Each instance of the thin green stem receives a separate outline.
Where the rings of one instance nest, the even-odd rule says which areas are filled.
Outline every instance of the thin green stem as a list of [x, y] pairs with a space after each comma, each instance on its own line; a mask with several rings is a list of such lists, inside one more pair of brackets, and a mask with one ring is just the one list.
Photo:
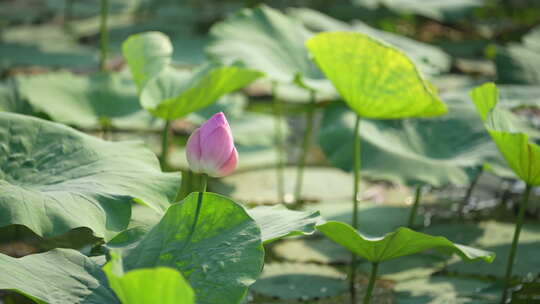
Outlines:
[[353, 148], [353, 171], [354, 175], [353, 196], [352, 200], [353, 204], [353, 214], [352, 223], [354, 228], [358, 230], [358, 213], [359, 191], [361, 158], [360, 135], [359, 131], [360, 127], [360, 116], [357, 115], [354, 129]]
[[470, 202], [474, 189], [480, 178], [483, 172], [483, 168], [481, 166], [477, 174], [473, 179], [468, 187], [464, 198], [460, 206], [459, 215], [461, 219], [464, 216], [465, 210], [466, 205]]
[[201, 190], [198, 194], [197, 199], [197, 204], [194, 218], [189, 234], [186, 239], [184, 247], [191, 243], [191, 240], [195, 231], [200, 215], [200, 211], [202, 210], [202, 206], [203, 202], [204, 192], [206, 192], [206, 174], [201, 174], [200, 177], [200, 185], [199, 185]]
[[415, 196], [413, 205], [410, 212], [407, 227], [412, 229], [415, 223], [416, 216], [418, 211], [418, 208], [420, 203], [422, 192], [422, 185], [418, 185], [415, 192]]
[[192, 187], [193, 179], [193, 175], [194, 173], [190, 170], [183, 170], [182, 173], [181, 185], [175, 200], [177, 202], [182, 200], [193, 191], [193, 185]]
[[375, 284], [378, 267], [379, 263], [375, 262], [373, 263], [372, 264], [372, 268], [370, 277], [367, 290], [363, 301], [364, 304], [368, 304], [370, 303]]
[[[360, 136], [359, 132], [360, 124], [360, 116], [357, 115], [354, 129], [353, 142], [353, 169], [354, 177], [353, 194], [352, 201], [353, 205], [352, 222], [354, 228], [358, 231], [358, 207], [359, 193], [360, 171], [361, 152], [360, 149]], [[356, 274], [357, 258], [354, 252], [351, 257], [349, 279], [349, 287], [351, 302], [352, 303], [356, 304], [356, 288], [355, 284], [356, 280]]]
[[199, 177], [199, 188], [201, 192], [206, 192], [207, 188], [207, 175], [205, 174], [200, 174]]
[[104, 72], [106, 69], [107, 53], [108, 47], [108, 30], [107, 25], [108, 13], [109, 5], [108, 0], [101, 0], [101, 7], [100, 30], [100, 69]]
[[303, 179], [303, 175], [307, 157], [309, 149], [311, 145], [311, 138], [313, 133], [313, 129], [315, 113], [315, 104], [316, 100], [315, 91], [310, 89], [310, 102], [306, 116], [306, 131], [305, 129], [302, 145], [302, 149], [298, 165], [297, 176], [295, 191], [295, 195], [296, 203], [300, 203], [302, 194]]
[[272, 85], [273, 107], [274, 113], [274, 117], [275, 139], [277, 147], [277, 186], [278, 202], [283, 202], [284, 196], [284, 156], [285, 150], [282, 127], [283, 115], [281, 102], [277, 95], [277, 83], [273, 81]]
[[527, 208], [529, 198], [532, 187], [531, 185], [527, 184], [519, 209], [518, 217], [515, 229], [513, 240], [510, 251], [509, 257], [508, 257], [506, 273], [505, 278], [505, 285], [502, 296], [501, 301], [502, 304], [506, 303], [507, 293], [508, 295], [508, 290], [511, 284], [513, 266], [517, 250], [517, 246], [519, 242], [519, 238], [521, 230], [524, 220], [525, 213]]
[[161, 153], [161, 162], [162, 170], [166, 170], [167, 166], [167, 162], [169, 146], [168, 140], [169, 136], [170, 122], [169, 120], [166, 120], [165, 124], [162, 131]]

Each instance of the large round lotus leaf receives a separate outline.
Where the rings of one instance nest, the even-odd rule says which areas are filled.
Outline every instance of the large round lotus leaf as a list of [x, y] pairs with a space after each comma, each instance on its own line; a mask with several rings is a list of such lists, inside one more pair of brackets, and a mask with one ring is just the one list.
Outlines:
[[[481, 166], [486, 160], [498, 159], [498, 153], [469, 102], [456, 102], [450, 104], [450, 114], [441, 117], [429, 119], [387, 120], [374, 120], [362, 119], [360, 123], [361, 145], [361, 173], [367, 177], [408, 184], [429, 184], [435, 186], [440, 186], [448, 184], [461, 185], [467, 184], [469, 180], [469, 168]], [[325, 109], [322, 126], [319, 136], [319, 142], [325, 154], [334, 166], [348, 171], [352, 170], [352, 142], [356, 116], [343, 105], [336, 104]]]
[[29, 255], [19, 259], [0, 254], [0, 267], [2, 271], [0, 278], [0, 289], [16, 291], [29, 297], [39, 303], [78, 304], [121, 304], [113, 291], [107, 285], [107, 279], [100, 266], [95, 260], [87, 257], [77, 251], [69, 249], [56, 249], [45, 253]]
[[140, 106], [137, 96], [136, 88], [128, 77], [117, 74], [95, 74], [87, 76], [81, 76], [66, 72], [59, 72], [30, 76], [22, 76], [17, 78], [21, 95], [28, 99], [33, 108], [50, 116], [54, 121], [84, 128], [98, 127], [105, 124], [120, 128], [140, 128], [159, 127], [162, 123], [152, 116]]
[[[2, 37], [2, 44], [0, 44], [0, 69], [18, 66], [77, 67], [95, 67], [97, 63], [96, 49], [94, 47], [84, 46], [77, 43], [75, 39], [66, 34], [65, 30], [60, 25], [44, 24], [37, 25], [25, 25], [7, 28], [3, 30]], [[12, 6], [6, 9], [6, 11], [12, 11]], [[26, 13], [30, 10], [26, 9]]]
[[328, 32], [318, 34], [308, 40], [306, 44], [314, 59], [325, 74], [331, 81], [347, 104], [361, 117], [381, 119], [386, 119], [410, 117], [428, 117], [441, 115], [446, 113], [446, 106], [436, 95], [431, 85], [422, 78], [414, 64], [404, 53], [397, 49], [364, 34], [351, 32]]
[[523, 37], [523, 44], [511, 43], [507, 46], [503, 48], [498, 48], [495, 60], [497, 69], [498, 83], [515, 83], [540, 85], [540, 26], [537, 26], [525, 35]]
[[448, 71], [451, 66], [451, 57], [439, 48], [435, 46], [412, 39], [405, 36], [377, 29], [370, 26], [360, 21], [356, 20], [351, 24], [333, 18], [318, 11], [308, 8], [292, 8], [287, 11], [291, 17], [301, 21], [308, 29], [318, 32], [331, 31], [349, 31], [358, 32], [370, 35], [397, 47], [404, 51], [419, 68], [419, 70], [427, 75], [437, 75]]
[[264, 72], [273, 80], [285, 83], [291, 83], [297, 80], [315, 90], [333, 91], [330, 84], [324, 78], [322, 74], [309, 58], [304, 42], [313, 35], [299, 22], [292, 18], [285, 15], [280, 12], [265, 5], [261, 5], [253, 9], [245, 9], [213, 26], [211, 33], [213, 40], [206, 50], [211, 54], [227, 62], [241, 61], [250, 67]]
[[73, 229], [61, 235], [47, 238], [40, 237], [26, 226], [16, 225], [8, 225], [0, 228], [0, 252], [15, 257], [19, 257], [38, 252], [42, 252], [57, 248], [68, 248], [88, 252], [93, 246], [102, 242], [101, 238], [96, 237], [91, 229], [84, 227]]
[[171, 206], [158, 224], [149, 231], [142, 240], [124, 252], [124, 266], [126, 270], [163, 266], [175, 268], [187, 279], [195, 291], [197, 304], [239, 303], [244, 297], [248, 288], [260, 274], [262, 270], [264, 255], [260, 229], [242, 206], [227, 198], [213, 193], [204, 193], [201, 204], [198, 203], [199, 193], [192, 193], [181, 202]]
[[140, 143], [128, 142], [116, 143], [103, 141], [59, 124], [11, 113], [0, 113], [0, 226], [17, 224], [26, 226], [39, 235], [45, 237], [57, 236], [77, 227], [87, 227], [93, 230], [96, 236], [108, 238], [115, 232], [125, 229], [130, 219], [132, 203], [135, 199], [157, 210], [165, 209], [175, 197], [180, 181], [179, 175], [175, 173], [165, 174], [161, 172], [157, 158]]
[[317, 228], [330, 239], [346, 248], [357, 255], [366, 259], [371, 262], [382, 262], [393, 259], [422, 252], [427, 250], [434, 249], [447, 254], [456, 254], [464, 260], [468, 261], [483, 260], [490, 263], [496, 258], [494, 253], [462, 245], [455, 244], [443, 237], [439, 237], [417, 232], [405, 227], [398, 228], [396, 231], [389, 233], [383, 237], [371, 238], [362, 235], [349, 225], [341, 222], [330, 221]]
[[[261, 231], [261, 240], [265, 243], [269, 243], [288, 236], [309, 235], [315, 233], [315, 226], [324, 222], [317, 211], [310, 212], [290, 210], [283, 206], [259, 206], [254, 208], [246, 210], [250, 217], [255, 220]], [[113, 239], [106, 244], [110, 247], [126, 247], [132, 244], [139, 242], [149, 230], [159, 222], [160, 218], [160, 214], [154, 212], [143, 206], [133, 208], [133, 215], [130, 224], [130, 228], [120, 233]]]
[[0, 266], [4, 274], [0, 279], [0, 289], [18, 292], [34, 300], [38, 303], [77, 304], [154, 304], [156, 299], [162, 304], [194, 304], [193, 292], [188, 284], [176, 270], [169, 268], [162, 267], [143, 269], [138, 269], [123, 273], [120, 263], [114, 260], [109, 262], [102, 271], [103, 257], [89, 258], [77, 251], [64, 249], [57, 249], [44, 253], [31, 255], [18, 259], [0, 254]]
[[476, 8], [480, 8], [486, 4], [483, 0], [453, 0], [455, 1], [437, 0], [424, 1], [420, 0], [354, 0], [352, 3], [372, 9], [383, 6], [400, 14], [412, 15], [411, 14], [424, 16], [428, 18], [440, 21], [446, 21], [463, 20], [468, 16], [472, 16]]

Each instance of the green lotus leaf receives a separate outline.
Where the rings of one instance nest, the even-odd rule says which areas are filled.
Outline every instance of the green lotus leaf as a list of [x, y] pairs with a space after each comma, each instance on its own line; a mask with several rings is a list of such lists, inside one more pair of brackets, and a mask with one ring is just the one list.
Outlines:
[[[94, 68], [97, 64], [96, 48], [91, 46], [78, 43], [76, 39], [66, 33], [65, 28], [58, 24], [44, 23], [37, 25], [31, 25], [24, 21], [21, 26], [10, 26], [3, 29], [2, 38], [2, 43], [0, 46], [0, 69], [4, 69], [16, 66], [40, 66], [57, 68], [62, 67], [85, 69]], [[0, 10], [12, 13], [14, 7], [0, 8]], [[29, 14], [29, 10], [25, 10], [25, 15]]]
[[417, 232], [405, 227], [400, 227], [395, 231], [387, 234], [383, 237], [371, 238], [362, 235], [349, 225], [342, 222], [330, 221], [317, 227], [322, 233], [335, 242], [343, 246], [352, 252], [374, 263], [382, 262], [400, 257], [419, 253], [427, 250], [434, 249], [446, 254], [456, 254], [464, 260], [470, 261], [481, 260], [491, 263], [495, 257], [494, 253], [462, 245], [455, 244], [443, 237], [439, 237]]
[[[320, 225], [324, 222], [318, 211], [297, 211], [288, 209], [280, 205], [275, 206], [260, 206], [245, 210], [248, 214], [257, 224], [261, 230], [261, 240], [266, 244], [289, 236], [310, 235], [314, 233], [316, 225]], [[118, 248], [127, 247], [137, 243], [146, 235], [148, 231], [158, 223], [160, 219], [160, 214], [153, 212], [146, 207], [142, 206], [136, 206], [133, 210], [133, 214], [130, 228], [121, 232], [108, 242], [107, 246], [113, 248]]]
[[22, 114], [29, 115], [33, 113], [32, 109], [28, 102], [21, 97], [18, 91], [17, 86], [15, 81], [10, 81], [8, 82], [0, 83], [0, 112], [10, 112]]
[[328, 32], [318, 34], [306, 42], [307, 47], [324, 73], [332, 82], [346, 103], [361, 117], [380, 119], [389, 119], [411, 117], [428, 117], [441, 115], [446, 113], [446, 105], [437, 97], [432, 86], [423, 79], [413, 63], [403, 52], [375, 39], [363, 34], [350, 32]]
[[168, 37], [159, 32], [146, 32], [130, 36], [123, 44], [123, 52], [139, 91], [141, 105], [155, 116], [168, 120], [172, 120], [181, 117], [210, 105], [224, 95], [242, 88], [262, 76], [260, 72], [233, 65], [228, 66], [217, 63], [207, 63], [195, 71], [177, 70], [171, 67], [172, 45]]
[[141, 94], [140, 99], [142, 106], [148, 110], [154, 115], [169, 120], [179, 118], [208, 106], [218, 100], [221, 96], [235, 91], [244, 87], [263, 75], [258, 71], [246, 69], [238, 66], [227, 66], [217, 63], [209, 63], [192, 72], [182, 71], [177, 71], [167, 67], [162, 73], [148, 81]]
[[175, 197], [180, 183], [179, 173], [162, 173], [155, 155], [144, 147], [142, 143], [130, 142], [108, 142], [82, 133], [63, 125], [13, 113], [0, 113], [0, 206], [0, 227], [17, 224], [26, 226], [41, 237], [54, 237], [65, 233], [74, 228], [89, 227], [97, 237], [108, 238], [127, 227], [131, 214], [131, 204], [135, 200], [156, 210], [164, 210]]
[[[362, 119], [360, 124], [361, 144], [361, 174], [372, 179], [380, 179], [409, 185], [428, 184], [438, 187], [446, 185], [467, 185], [473, 175], [474, 169], [479, 167], [487, 161], [494, 161], [500, 158], [495, 146], [476, 115], [470, 101], [452, 100], [449, 104], [449, 114], [437, 118], [396, 120], [376, 120]], [[318, 140], [323, 151], [332, 165], [347, 171], [353, 169], [352, 142], [356, 115], [344, 105], [336, 103], [325, 109]]]
[[262, 272], [264, 254], [259, 227], [242, 206], [223, 196], [211, 193], [204, 193], [202, 204], [198, 204], [198, 193], [192, 193], [179, 203], [171, 205], [159, 223], [150, 230], [136, 245], [132, 245], [123, 251], [123, 265], [126, 270], [164, 266], [176, 269], [189, 281], [195, 292], [198, 303], [240, 303], [246, 294], [248, 288]]
[[354, 20], [350, 23], [335, 19], [319, 11], [308, 8], [292, 8], [287, 11], [291, 17], [302, 22], [308, 29], [316, 32], [335, 31], [348, 31], [359, 32], [379, 39], [402, 50], [410, 57], [422, 73], [426, 75], [437, 75], [449, 71], [451, 67], [451, 57], [438, 47], [412, 39], [408, 37], [390, 32], [374, 28], [359, 20]]
[[114, 258], [109, 262], [103, 268], [111, 287], [119, 298], [121, 303], [128, 304], [151, 304], [156, 303], [156, 299], [159, 299], [159, 303], [168, 304], [195, 304], [194, 292], [188, 283], [177, 270], [166, 267], [161, 267], [141, 269], [134, 270], [124, 273], [121, 262]]
[[377, 8], [382, 6], [395, 12], [401, 14], [412, 14], [424, 16], [430, 19], [449, 22], [459, 20], [466, 20], [467, 17], [472, 16], [476, 9], [485, 6], [485, 2], [481, 0], [455, 0], [450, 2], [443, 0], [432, 0], [428, 1], [416, 0], [355, 0], [352, 2], [358, 5], [372, 9]]
[[298, 21], [285, 15], [279, 11], [265, 5], [261, 5], [253, 9], [244, 9], [212, 27], [211, 34], [213, 40], [206, 49], [210, 54], [230, 63], [240, 61], [252, 68], [265, 72], [272, 80], [284, 83], [292, 83], [298, 80], [301, 85], [306, 85], [315, 90], [332, 90], [331, 86], [324, 78], [322, 74], [309, 58], [304, 42], [313, 35]]
[[249, 215], [255, 220], [261, 229], [262, 236], [262, 240], [267, 243], [289, 236], [302, 235], [308, 235], [315, 232], [315, 226], [323, 223], [324, 221], [320, 216], [319, 212], [307, 212], [290, 210], [283, 206], [277, 205], [275, 206], [259, 206], [248, 210]]
[[120, 262], [114, 259], [108, 263], [101, 269], [104, 259], [100, 257], [89, 258], [77, 251], [68, 249], [55, 249], [48, 252], [30, 255], [19, 259], [0, 254], [0, 265], [4, 274], [0, 279], [0, 289], [11, 290], [24, 295], [41, 304], [49, 303], [68, 304], [76, 303], [85, 304], [153, 304], [158, 298], [160, 303], [166, 303], [195, 304], [193, 290], [177, 270], [165, 267], [138, 269], [124, 273]]
[[101, 304], [105, 303], [120, 304], [120, 302], [114, 293], [107, 285], [107, 279], [96, 259], [87, 257], [80, 252], [70, 249], [56, 249], [43, 253], [30, 255], [20, 258], [14, 258], [0, 253], [0, 267], [2, 271], [0, 278], [0, 290], [12, 290], [28, 297], [40, 304], [50, 303], [67, 304], [77, 303], [82, 304]]
[[498, 90], [494, 83], [487, 83], [475, 89], [470, 93], [479, 114], [487, 130], [511, 169], [524, 181], [528, 184], [533, 186], [540, 185], [540, 147], [529, 140], [529, 135], [523, 132], [523, 128], [519, 124], [516, 119], [510, 112], [497, 108], [498, 98]]
[[522, 37], [522, 43], [510, 43], [504, 47], [498, 47], [495, 60], [497, 71], [497, 81], [501, 83], [526, 84], [540, 85], [540, 26], [536, 26]]
[[173, 53], [173, 47], [169, 38], [164, 33], [153, 31], [133, 35], [126, 39], [122, 46], [122, 52], [128, 63], [135, 82], [140, 92], [148, 81], [159, 74], [163, 70], [167, 68], [171, 62], [171, 57]]
[[78, 75], [67, 72], [57, 72], [44, 74], [17, 77], [21, 96], [25, 97], [35, 110], [46, 113], [55, 121], [84, 128], [92, 128], [101, 127], [104, 122], [118, 128], [129, 129], [143, 129], [151, 127], [159, 127], [162, 122], [152, 116], [139, 105], [136, 88], [130, 78], [114, 73], [101, 73], [89, 75]]

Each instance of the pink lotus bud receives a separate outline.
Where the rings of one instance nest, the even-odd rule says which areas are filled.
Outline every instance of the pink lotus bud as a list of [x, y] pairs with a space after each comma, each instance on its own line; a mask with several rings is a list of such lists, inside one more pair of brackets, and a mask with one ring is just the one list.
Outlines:
[[188, 139], [186, 153], [187, 158], [191, 171], [198, 173], [204, 173], [214, 177], [221, 177], [232, 173], [236, 168], [238, 160], [238, 154], [233, 141], [231, 130], [224, 114], [220, 112], [214, 115], [199, 128], [194, 131]]

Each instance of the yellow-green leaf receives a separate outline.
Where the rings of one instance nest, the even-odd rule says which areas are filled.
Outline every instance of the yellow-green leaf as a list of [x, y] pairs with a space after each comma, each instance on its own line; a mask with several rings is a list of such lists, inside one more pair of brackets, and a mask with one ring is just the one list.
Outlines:
[[520, 126], [516, 124], [516, 119], [510, 112], [502, 111], [496, 107], [498, 100], [498, 90], [494, 83], [488, 83], [476, 88], [470, 93], [481, 119], [484, 121], [487, 130], [511, 169], [524, 181], [530, 185], [540, 185], [540, 146], [529, 141], [529, 135], [520, 130]]
[[160, 267], [137, 269], [125, 272], [121, 260], [120, 255], [113, 252], [113, 259], [104, 266], [103, 270], [107, 277], [111, 288], [123, 304], [154, 304], [158, 298], [160, 304], [195, 304], [195, 298], [194, 291], [178, 270], [167, 267]]
[[363, 117], [379, 119], [387, 119], [411, 117], [428, 117], [446, 114], [446, 106], [437, 96], [432, 85], [422, 78], [414, 64], [404, 53], [397, 49], [364, 34], [351, 32], [326, 32], [317, 35], [308, 40], [306, 45], [317, 63], [324, 73], [332, 82], [340, 94], [350, 107], [358, 114]]
[[146, 32], [130, 36], [123, 44], [123, 53], [125, 57], [138, 88], [141, 105], [155, 116], [168, 120], [176, 119], [203, 108], [215, 102], [222, 96], [242, 88], [263, 75], [261, 72], [233, 65], [228, 66], [217, 63], [210, 63], [202, 66], [193, 72], [186, 70], [179, 70], [170, 65], [173, 51], [172, 44], [167, 36], [159, 32]]

